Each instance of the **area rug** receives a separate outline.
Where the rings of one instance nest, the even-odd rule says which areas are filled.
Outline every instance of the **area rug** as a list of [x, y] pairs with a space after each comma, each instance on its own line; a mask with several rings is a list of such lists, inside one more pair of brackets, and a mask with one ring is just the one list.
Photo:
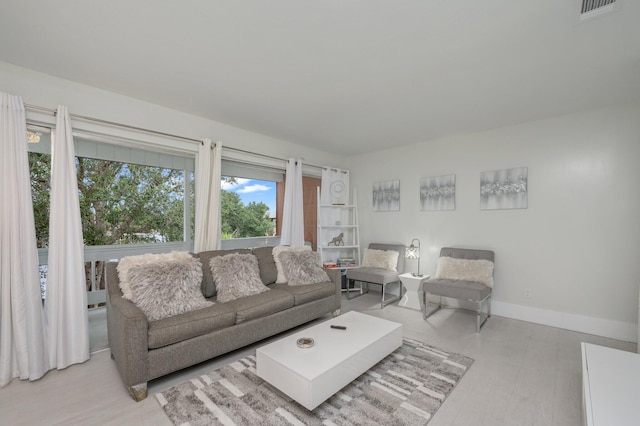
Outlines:
[[414, 340], [405, 339], [402, 346], [311, 412], [306, 409], [256, 375], [255, 356], [249, 356], [219, 369], [168, 389], [155, 395], [166, 414], [175, 425], [374, 425], [424, 425], [429, 421], [473, 363], [473, 359], [462, 355], [449, 353]]

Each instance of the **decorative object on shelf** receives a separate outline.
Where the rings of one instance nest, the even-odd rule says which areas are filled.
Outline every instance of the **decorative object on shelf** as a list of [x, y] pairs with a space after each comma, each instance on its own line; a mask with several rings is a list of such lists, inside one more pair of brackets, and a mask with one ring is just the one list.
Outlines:
[[420, 202], [422, 211], [432, 211], [455, 210], [455, 174], [450, 175], [433, 177], [424, 177], [420, 179]]
[[344, 234], [342, 231], [341, 233], [332, 239], [327, 245], [332, 245], [336, 246], [340, 245], [344, 245], [343, 236], [344, 238]]
[[356, 262], [354, 258], [338, 258], [336, 261], [339, 267], [351, 267], [356, 265]]
[[528, 167], [519, 167], [510, 169], [482, 172], [480, 178], [480, 209], [526, 209], [528, 206]]
[[390, 181], [377, 182], [372, 185], [372, 195], [373, 211], [376, 212], [400, 211], [400, 180], [388, 180]]
[[[415, 277], [421, 277], [423, 276], [419, 271], [420, 262], [419, 264], [420, 254], [420, 241], [417, 239], [413, 239], [409, 247], [405, 248], [405, 259], [418, 259], [418, 268], [417, 273], [411, 274]], [[415, 241], [418, 244], [414, 244]]]
[[297, 346], [301, 348], [309, 348], [313, 346], [314, 346], [315, 342], [313, 338], [307, 337], [302, 337], [297, 340]]

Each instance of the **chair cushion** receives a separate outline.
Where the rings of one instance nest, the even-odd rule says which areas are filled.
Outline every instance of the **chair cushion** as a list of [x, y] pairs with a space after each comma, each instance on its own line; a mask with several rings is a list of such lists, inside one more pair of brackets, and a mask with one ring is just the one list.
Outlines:
[[322, 282], [320, 283], [298, 286], [290, 286], [287, 284], [275, 284], [269, 287], [271, 288], [286, 291], [293, 295], [295, 306], [300, 305], [332, 296], [335, 296], [336, 292], [336, 288], [334, 282]]
[[474, 300], [481, 300], [491, 293], [491, 288], [479, 282], [469, 281], [432, 278], [423, 282], [422, 288], [424, 292], [440, 296], [459, 299]]
[[393, 271], [397, 271], [397, 268], [399, 252], [394, 250], [387, 250], [365, 249], [362, 262], [363, 267], [379, 268]]
[[236, 324], [253, 319], [264, 317], [270, 314], [282, 311], [294, 306], [294, 296], [290, 293], [285, 291], [273, 289], [269, 291], [249, 296], [244, 297], [224, 303], [236, 311]]
[[367, 282], [377, 284], [386, 284], [398, 281], [399, 277], [398, 272], [379, 268], [362, 267], [360, 268], [355, 268], [347, 270], [347, 279]]
[[221, 303], [216, 304], [203, 309], [189, 312], [154, 321], [149, 321], [148, 334], [148, 341], [149, 349], [153, 349], [173, 344], [184, 340], [202, 335], [231, 326], [235, 324], [236, 314], [233, 308]]

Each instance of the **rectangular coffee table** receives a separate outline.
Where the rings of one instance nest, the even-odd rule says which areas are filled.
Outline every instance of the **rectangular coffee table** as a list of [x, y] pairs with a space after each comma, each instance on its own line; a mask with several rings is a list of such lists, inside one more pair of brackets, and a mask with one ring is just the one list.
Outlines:
[[[257, 375], [311, 411], [338, 391], [402, 345], [403, 330], [401, 324], [356, 312], [350, 312], [286, 337], [257, 349], [256, 354], [256, 364]], [[296, 342], [304, 336], [314, 339], [314, 346], [307, 348], [299, 348]], [[347, 326], [346, 330], [332, 329], [329, 325], [338, 325]]]

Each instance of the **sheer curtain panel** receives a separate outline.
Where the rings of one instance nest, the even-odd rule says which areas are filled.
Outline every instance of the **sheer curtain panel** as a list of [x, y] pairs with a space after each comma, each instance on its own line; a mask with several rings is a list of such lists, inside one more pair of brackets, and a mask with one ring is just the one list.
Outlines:
[[45, 314], [50, 367], [61, 369], [77, 363], [81, 363], [89, 359], [89, 347], [88, 314], [82, 228], [80, 214], [73, 136], [67, 107], [59, 106], [56, 117], [56, 127], [52, 140], [52, 158], [50, 201], [49, 247], [47, 287], [47, 293], [45, 301]]
[[48, 369], [48, 362], [40, 290], [37, 251], [26, 138], [26, 118], [22, 98], [0, 92], [0, 178], [2, 185], [0, 192], [0, 387], [7, 385], [13, 378], [36, 380], [43, 376]]
[[210, 139], [204, 139], [197, 154], [195, 176], [195, 209], [194, 252], [220, 249], [220, 225], [221, 169], [222, 143], [218, 142], [214, 144]]
[[291, 158], [287, 161], [286, 172], [285, 193], [284, 197], [281, 242], [282, 245], [298, 246], [304, 246], [304, 225], [303, 202], [302, 171], [302, 161]]

